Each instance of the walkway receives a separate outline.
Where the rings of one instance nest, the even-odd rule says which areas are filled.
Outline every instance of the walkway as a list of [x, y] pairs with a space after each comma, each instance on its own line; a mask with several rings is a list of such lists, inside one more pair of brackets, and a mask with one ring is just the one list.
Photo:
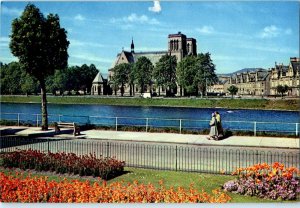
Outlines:
[[[207, 140], [205, 135], [178, 134], [170, 133], [158, 133], [136, 132], [113, 131], [103, 130], [90, 130], [82, 131], [80, 136], [73, 137], [71, 130], [63, 130], [61, 134], [55, 136], [55, 137], [64, 138], [97, 139], [106, 140], [127, 141], [144, 142], [167, 143], [189, 144], [198, 145], [204, 145], [208, 146], [212, 145], [225, 146], [232, 146], [255, 147], [282, 148], [300, 148], [300, 138], [269, 137], [240, 136], [232, 136], [223, 140], [217, 141], [211, 140]], [[49, 131], [43, 131], [38, 127], [13, 127], [1, 126], [0, 128], [1, 134], [8, 134], [30, 136], [54, 136], [54, 129], [50, 129]]]

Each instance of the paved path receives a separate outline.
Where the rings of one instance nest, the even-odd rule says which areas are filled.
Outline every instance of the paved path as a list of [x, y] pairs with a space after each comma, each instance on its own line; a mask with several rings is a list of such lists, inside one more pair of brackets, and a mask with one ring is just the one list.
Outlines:
[[[300, 138], [267, 137], [241, 136], [233, 136], [219, 141], [209, 140], [206, 139], [206, 135], [177, 134], [171, 133], [158, 133], [136, 132], [113, 131], [99, 130], [89, 130], [85, 131], [82, 131], [80, 136], [74, 137], [71, 131], [63, 131], [62, 134], [55, 135], [55, 137], [65, 138], [64, 137], [92, 139], [112, 140], [121, 141], [135, 141], [146, 142], [179, 143], [183, 144], [206, 145], [232, 146], [249, 147], [258, 147], [281, 148], [296, 148], [300, 149]], [[18, 135], [43, 136], [54, 136], [54, 132], [53, 128], [48, 131], [42, 131], [37, 127], [10, 127], [2, 126], [0, 128], [1, 134], [8, 133]]]

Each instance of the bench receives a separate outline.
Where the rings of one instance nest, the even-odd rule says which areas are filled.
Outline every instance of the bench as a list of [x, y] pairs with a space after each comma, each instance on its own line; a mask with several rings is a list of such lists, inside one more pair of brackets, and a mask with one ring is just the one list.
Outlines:
[[80, 135], [80, 128], [77, 124], [73, 122], [73, 123], [60, 122], [56, 122], [54, 123], [55, 129], [55, 133], [60, 133], [60, 128], [72, 128], [73, 130], [73, 135], [75, 136], [77, 135], [75, 134]]

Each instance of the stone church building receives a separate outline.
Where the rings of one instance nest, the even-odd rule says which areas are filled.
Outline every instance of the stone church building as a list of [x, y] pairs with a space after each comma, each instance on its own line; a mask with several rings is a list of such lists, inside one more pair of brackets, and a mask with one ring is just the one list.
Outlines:
[[[104, 84], [104, 80], [99, 78], [101, 74], [97, 77], [95, 79], [93, 83], [92, 95], [104, 95], [104, 91], [99, 91], [107, 84], [108, 88], [105, 93], [112, 94], [113, 84], [112, 79], [114, 75], [113, 68], [118, 65], [124, 63], [135, 63], [141, 56], [147, 57], [151, 61], [154, 66], [159, 60], [162, 56], [168, 54], [176, 56], [177, 60], [177, 63], [181, 61], [185, 56], [190, 55], [197, 55], [197, 44], [196, 39], [192, 38], [188, 38], [184, 33], [183, 35], [180, 31], [176, 34], [168, 34], [168, 46], [167, 50], [163, 51], [135, 52], [135, 47], [133, 38], [131, 44], [131, 51], [127, 51], [123, 50], [119, 53], [118, 53], [116, 58], [111, 67], [108, 71], [109, 71], [107, 83]], [[146, 86], [145, 92], [157, 92], [159, 90], [161, 95], [166, 95], [166, 89], [162, 88], [163, 89], [157, 89], [153, 86]], [[130, 91], [129, 85], [126, 85], [125, 88], [124, 95], [129, 95]], [[134, 92], [140, 92], [139, 86], [135, 86]], [[120, 90], [118, 90], [116, 95], [120, 95]], [[139, 96], [139, 93], [135, 94]]]

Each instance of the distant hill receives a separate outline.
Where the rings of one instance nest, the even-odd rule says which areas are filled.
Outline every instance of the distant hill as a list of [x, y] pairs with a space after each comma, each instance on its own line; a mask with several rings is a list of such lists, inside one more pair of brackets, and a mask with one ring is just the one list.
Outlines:
[[260, 68], [245, 68], [231, 73], [223, 74], [218, 74], [218, 76], [223, 76], [221, 75], [226, 76], [230, 76], [234, 74], [247, 72], [248, 70], [248, 72], [260, 70], [264, 71], [268, 71], [266, 69]]

